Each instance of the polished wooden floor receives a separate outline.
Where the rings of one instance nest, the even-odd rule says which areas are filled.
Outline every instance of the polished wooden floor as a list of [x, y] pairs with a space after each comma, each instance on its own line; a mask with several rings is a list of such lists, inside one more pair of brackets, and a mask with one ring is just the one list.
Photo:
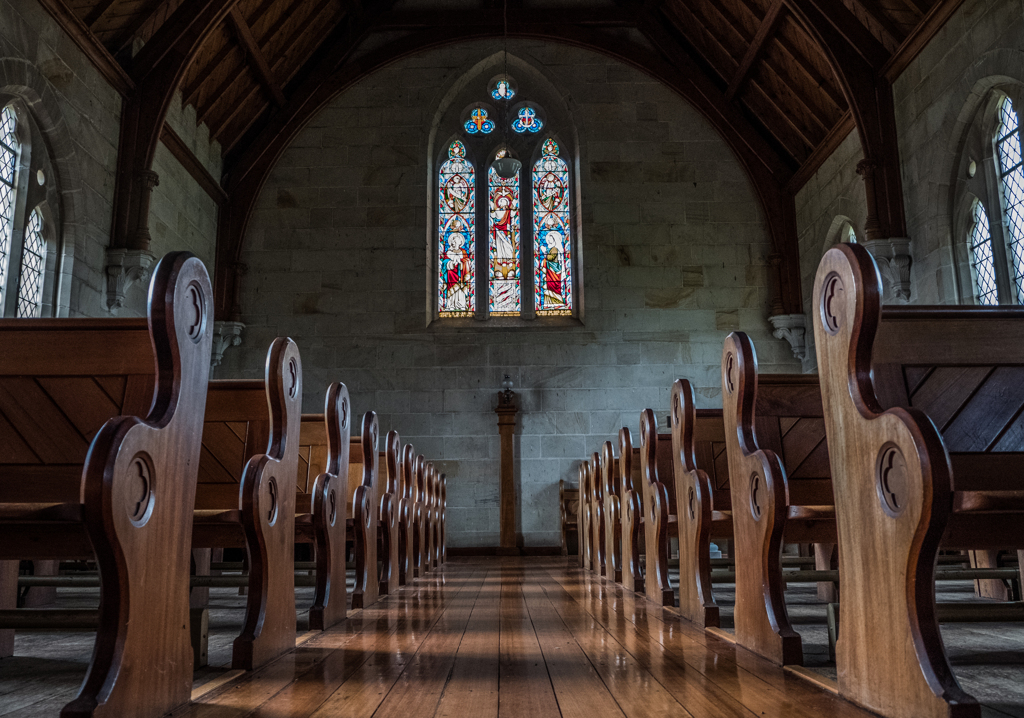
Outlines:
[[493, 716], [525, 717], [568, 716], [657, 716], [814, 718], [869, 715], [814, 685], [734, 647], [729, 641], [698, 631], [679, 618], [575, 568], [564, 558], [501, 558], [454, 559], [441, 570], [368, 609], [354, 613], [343, 627], [307, 638], [294, 652], [258, 672], [239, 675], [228, 674], [195, 690], [193, 705], [176, 716], [348, 717]]

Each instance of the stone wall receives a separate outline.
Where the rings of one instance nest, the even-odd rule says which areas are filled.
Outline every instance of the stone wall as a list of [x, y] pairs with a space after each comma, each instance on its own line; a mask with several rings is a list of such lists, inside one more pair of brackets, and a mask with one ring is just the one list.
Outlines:
[[[1015, 0], [966, 0], [929, 44], [893, 84], [894, 98], [908, 234], [912, 241], [911, 303], [927, 304], [969, 302], [974, 289], [960, 281], [970, 273], [955, 271], [954, 261], [966, 261], [966, 253], [954, 251], [966, 239], [954, 230], [956, 207], [960, 199], [955, 188], [960, 146], [977, 107], [992, 88], [1005, 82], [1024, 83], [1024, 8]], [[797, 195], [797, 208], [805, 309], [821, 253], [835, 240], [830, 234], [837, 216], [850, 217], [861, 238], [866, 209], [863, 183], [854, 170], [862, 155], [857, 132], [852, 133]]]
[[[558, 545], [558, 479], [576, 482], [578, 461], [625, 425], [637, 432], [640, 409], [653, 407], [663, 422], [673, 379], [688, 376], [700, 389], [701, 405], [719, 405], [721, 344], [727, 332], [739, 328], [753, 335], [763, 371], [797, 370], [788, 344], [772, 338], [766, 319], [768, 238], [761, 211], [741, 166], [711, 126], [688, 104], [659, 83], [614, 60], [574, 48], [535, 42], [510, 42], [515, 62], [542, 74], [564, 104], [563, 113], [575, 126], [550, 129], [578, 137], [585, 318], [574, 326], [556, 328], [537, 323], [503, 329], [483, 324], [460, 330], [440, 322], [427, 327], [429, 298], [435, 284], [426, 249], [433, 240], [431, 137], [445, 138], [457, 128], [433, 127], [444, 97], [463, 83], [478, 83], [481, 100], [488, 78], [501, 70], [487, 63], [493, 43], [466, 43], [411, 57], [367, 77], [330, 103], [290, 144], [265, 186], [247, 236], [243, 260], [250, 268], [243, 284], [244, 345], [225, 355], [223, 376], [261, 376], [266, 350], [273, 337], [287, 334], [298, 341], [304, 362], [305, 411], [320, 411], [327, 382], [344, 380], [352, 392], [354, 411], [377, 410], [383, 432], [393, 428], [447, 472], [451, 545], [496, 546], [498, 527], [498, 435], [494, 408], [502, 374], [511, 373], [522, 405], [516, 450], [521, 531], [526, 545]], [[528, 92], [525, 69], [514, 73]]]
[[[0, 0], [0, 93], [20, 96], [27, 102], [54, 155], [62, 198], [61, 242], [64, 248], [57, 305], [58, 314], [74, 316], [107, 316], [105, 254], [111, 235], [112, 211], [122, 99], [38, 2], [15, 2]], [[161, 185], [154, 191], [150, 220], [153, 252], [158, 256], [173, 249], [190, 249], [207, 262], [211, 272], [216, 238], [216, 206], [161, 144], [152, 168], [160, 175]], [[220, 147], [207, 138], [205, 127], [196, 127], [194, 109], [182, 110], [177, 99], [167, 120], [217, 178], [220, 173]], [[139, 285], [130, 290], [124, 315], [144, 314], [147, 287]]]

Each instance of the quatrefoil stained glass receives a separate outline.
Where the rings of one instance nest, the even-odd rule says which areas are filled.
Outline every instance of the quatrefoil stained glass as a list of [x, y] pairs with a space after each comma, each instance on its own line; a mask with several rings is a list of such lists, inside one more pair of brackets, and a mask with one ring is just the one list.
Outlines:
[[530, 106], [525, 106], [519, 109], [516, 119], [512, 123], [512, 129], [519, 134], [529, 133], [534, 134], [540, 131], [544, 125], [543, 121], [539, 117], [536, 110]]
[[494, 122], [488, 118], [488, 112], [485, 108], [479, 107], [471, 111], [470, 115], [470, 119], [465, 122], [465, 128], [466, 132], [472, 135], [481, 134], [490, 134], [495, 128]]

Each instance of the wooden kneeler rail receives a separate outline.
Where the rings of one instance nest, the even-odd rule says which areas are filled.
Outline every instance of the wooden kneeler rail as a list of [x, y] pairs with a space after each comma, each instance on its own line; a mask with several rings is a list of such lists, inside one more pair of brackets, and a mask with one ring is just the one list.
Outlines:
[[940, 636], [933, 593], [938, 547], [980, 549], [1023, 548], [1024, 497], [1021, 493], [1024, 457], [1018, 418], [1024, 401], [1021, 361], [1024, 311], [1016, 308], [881, 308], [881, 287], [874, 261], [862, 246], [841, 244], [825, 253], [814, 283], [814, 326], [833, 478], [839, 535], [842, 623], [836, 649], [839, 695], [882, 715], [896, 718], [981, 715], [979, 704], [960, 688], [947, 659]]
[[61, 558], [95, 558], [100, 568], [101, 602], [95, 646], [86, 677], [76, 698], [63, 709], [62, 716], [161, 716], [190, 700], [192, 677], [188, 598], [189, 543], [212, 341], [212, 288], [204, 265], [186, 252], [167, 254], [155, 268], [149, 295], [148, 319], [0, 320], [0, 502], [0, 559]]

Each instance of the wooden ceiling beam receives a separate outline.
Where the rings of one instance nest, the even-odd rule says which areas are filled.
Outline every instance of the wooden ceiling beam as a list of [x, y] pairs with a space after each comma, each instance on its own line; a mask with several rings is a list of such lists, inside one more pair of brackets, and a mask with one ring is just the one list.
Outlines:
[[148, 24], [152, 22], [161, 12], [166, 12], [182, 2], [182, 0], [161, 0], [155, 4], [150, 12], [142, 14], [130, 25], [128, 29], [121, 37], [118, 45], [117, 54], [124, 53], [129, 48], [137, 34]]
[[795, 195], [834, 152], [850, 133], [857, 128], [851, 111], [847, 111], [808, 157], [793, 176], [787, 185], [786, 189]]
[[962, 4], [964, 0], [937, 0], [934, 4], [926, 13], [914, 30], [903, 42], [882, 69], [881, 73], [891, 82], [895, 80], [929, 43], [946, 23], [952, 15]]
[[[890, 59], [891, 53], [861, 22], [853, 13], [837, 0], [809, 0], [809, 3], [843, 40], [845, 45], [854, 51], [872, 70], [877, 71]], [[803, 14], [804, 0], [786, 0], [787, 7], [796, 14]], [[825, 52], [830, 48], [821, 47]]]
[[783, 6], [783, 0], [774, 0], [759, 26], [757, 32], [740, 63], [725, 92], [726, 99], [731, 100], [737, 93], [743, 83], [749, 75], [754, 64], [759, 61], [768, 41], [772, 39], [777, 28]]
[[85, 16], [84, 23], [92, 30], [95, 26], [119, 0], [102, 0]]
[[916, 12], [918, 14], [923, 17], [928, 14], [929, 10], [931, 10], [932, 3], [927, 0], [902, 0], [903, 4], [909, 9]]
[[130, 76], [86, 25], [67, 5], [63, 0], [39, 0], [41, 4], [59, 26], [74, 42], [112, 87], [124, 97], [130, 94], [136, 86]]
[[180, 137], [170, 126], [165, 123], [161, 131], [160, 140], [188, 173], [212, 200], [220, 207], [227, 202], [228, 197], [218, 181], [207, 169]]
[[238, 37], [245, 51], [255, 67], [256, 73], [268, 93], [279, 107], [284, 106], [286, 100], [280, 84], [273, 75], [264, 54], [253, 36], [250, 28], [236, 6], [231, 9], [229, 16]]
[[[515, 28], [522, 29], [540, 25], [555, 25], [562, 24], [587, 27], [635, 27], [637, 23], [637, 14], [628, 8], [596, 8], [583, 11], [577, 7], [559, 8], [547, 8], [543, 10], [509, 7], [507, 13], [509, 33]], [[373, 27], [373, 32], [416, 31], [442, 27], [465, 28], [502, 27], [504, 22], [503, 11], [500, 7], [492, 9], [478, 9], [471, 11], [392, 11], [385, 14]]]
[[871, 6], [867, 0], [850, 0], [867, 16], [877, 24], [879, 29], [883, 36], [882, 43], [893, 50], [899, 46], [904, 38], [904, 32], [892, 22], [877, 5]]
[[[215, 98], [204, 110], [204, 117], [210, 117], [209, 127], [211, 139], [221, 140], [223, 132], [246, 106], [250, 99], [257, 94], [257, 88], [253, 86], [224, 113], [214, 114], [214, 110], [229, 96], [228, 91], [238, 77], [227, 77], [214, 94]], [[319, 23], [328, 9], [334, 4], [334, 0], [320, 0], [306, 19], [301, 23], [286, 37], [281, 51], [270, 68], [275, 77], [283, 76], [282, 69], [286, 60], [306, 35], [308, 27], [315, 26]], [[228, 143], [221, 145], [226, 154], [237, 139], [237, 137]], [[285, 24], [278, 24], [274, 31], [274, 36], [285, 28]], [[340, 20], [330, 23], [331, 28], [335, 27]], [[266, 107], [254, 114], [258, 115], [265, 111]]]

